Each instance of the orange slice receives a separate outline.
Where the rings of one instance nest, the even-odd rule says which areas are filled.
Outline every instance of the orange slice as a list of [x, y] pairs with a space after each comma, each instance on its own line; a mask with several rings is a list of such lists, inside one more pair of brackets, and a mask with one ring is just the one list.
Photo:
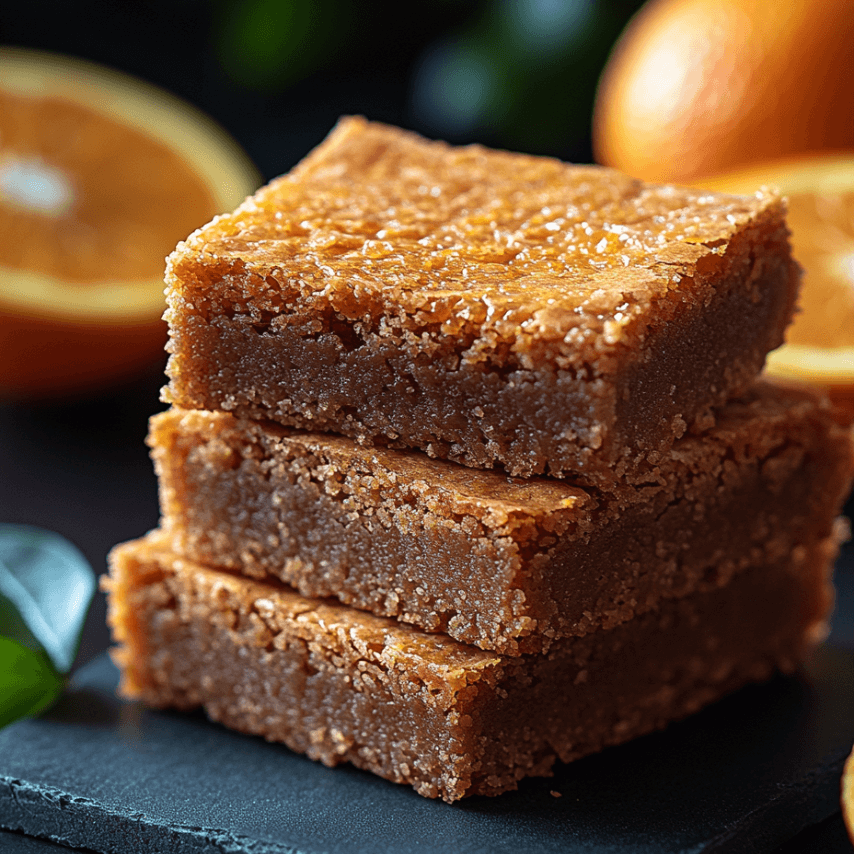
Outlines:
[[733, 192], [752, 192], [764, 185], [776, 185], [787, 197], [794, 255], [804, 268], [799, 314], [787, 334], [787, 343], [769, 355], [767, 370], [776, 376], [808, 381], [824, 387], [847, 414], [854, 420], [854, 155], [853, 151], [845, 154], [830, 154], [773, 162], [697, 182], [703, 188]]
[[75, 394], [125, 378], [161, 357], [165, 340], [163, 281], [164, 259], [178, 241], [222, 211], [232, 209], [259, 185], [259, 175], [238, 146], [204, 115], [161, 90], [121, 74], [83, 61], [33, 51], [0, 47], [0, 400]]
[[842, 778], [841, 791], [841, 801], [843, 818], [851, 841], [854, 843], [854, 750], [846, 762]]

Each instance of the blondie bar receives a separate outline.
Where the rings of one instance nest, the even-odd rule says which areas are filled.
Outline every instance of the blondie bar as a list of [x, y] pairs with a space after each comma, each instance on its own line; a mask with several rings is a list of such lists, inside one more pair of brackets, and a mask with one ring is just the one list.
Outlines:
[[723, 587], [670, 601], [617, 627], [559, 642], [545, 655], [505, 657], [460, 643], [444, 635], [423, 633], [397, 622], [324, 601], [304, 598], [282, 585], [205, 568], [164, 549], [155, 535], [114, 549], [109, 583], [110, 613], [125, 694], [161, 707], [204, 708], [210, 717], [230, 727], [277, 741], [331, 766], [346, 761], [394, 781], [411, 784], [421, 795], [453, 801], [470, 794], [496, 794], [515, 788], [522, 777], [547, 774], [556, 759], [568, 761], [662, 727], [747, 682], [794, 668], [821, 633], [830, 602], [828, 574], [837, 543], [831, 538], [735, 576]]
[[334, 597], [349, 605], [449, 635], [466, 643], [512, 655], [546, 651], [557, 638], [614, 626], [655, 607], [659, 601], [726, 584], [731, 576], [752, 566], [775, 563], [797, 548], [811, 548], [828, 536], [854, 473], [854, 450], [849, 432], [836, 424], [831, 411], [813, 392], [760, 383], [718, 412], [716, 426], [701, 437], [688, 435], [677, 441], [656, 482], [606, 496], [553, 478], [516, 479], [431, 458], [420, 452], [363, 447], [344, 437], [299, 432], [268, 422], [239, 421], [227, 413], [171, 409], [152, 418], [149, 441], [159, 478], [163, 527], [175, 552], [208, 564], [234, 569], [258, 578], [277, 577], [307, 596]]
[[646, 184], [602, 167], [567, 165], [551, 159], [431, 142], [397, 129], [349, 117], [295, 169], [189, 237], [168, 259], [166, 280], [170, 334], [167, 400], [183, 408], [217, 410], [321, 432], [336, 432], [368, 443], [415, 448], [477, 468], [503, 467], [512, 475], [552, 474], [606, 486], [624, 480], [640, 483], [676, 438], [753, 380], [792, 316], [800, 274], [790, 252], [783, 201], [772, 192], [735, 196]]

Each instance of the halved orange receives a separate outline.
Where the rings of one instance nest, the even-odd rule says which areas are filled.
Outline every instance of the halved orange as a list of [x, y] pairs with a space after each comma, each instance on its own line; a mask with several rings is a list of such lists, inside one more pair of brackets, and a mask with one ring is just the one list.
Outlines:
[[779, 187], [787, 197], [794, 255], [804, 268], [799, 314], [788, 331], [786, 344], [769, 355], [767, 371], [778, 376], [808, 381], [826, 388], [834, 400], [854, 419], [854, 156], [853, 152], [825, 154], [773, 162], [696, 182], [703, 188], [741, 193], [752, 192], [765, 184]]
[[161, 357], [165, 340], [163, 281], [164, 258], [181, 239], [219, 213], [233, 208], [259, 185], [259, 175], [240, 148], [218, 126], [189, 105], [148, 84], [87, 62], [35, 51], [4, 47], [0, 49], [0, 399], [39, 398], [73, 394], [123, 379]]

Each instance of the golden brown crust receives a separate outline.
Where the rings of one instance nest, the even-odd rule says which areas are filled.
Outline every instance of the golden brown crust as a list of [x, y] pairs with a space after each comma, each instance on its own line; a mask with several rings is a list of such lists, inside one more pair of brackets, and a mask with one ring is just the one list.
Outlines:
[[[346, 118], [293, 172], [272, 182], [236, 210], [192, 235], [170, 258], [171, 267], [193, 267], [202, 259], [235, 266], [254, 276], [241, 283], [243, 296], [234, 295], [233, 310], [249, 297], [259, 313], [314, 296], [346, 315], [350, 303], [359, 305], [358, 317], [370, 310], [409, 315], [411, 324], [450, 323], [445, 334], [485, 336], [490, 331], [505, 339], [563, 338], [570, 330], [587, 327], [614, 340], [639, 321], [630, 306], [608, 320], [622, 301], [644, 303], [679, 287], [680, 278], [720, 266], [730, 241], [745, 227], [756, 222], [782, 223], [784, 208], [778, 194], [764, 190], [751, 197], [645, 184], [613, 170], [592, 166], [571, 166], [552, 159], [490, 150], [477, 145], [457, 148], [359, 118]], [[194, 292], [189, 282], [182, 295], [190, 301], [227, 300], [227, 295]]]
[[644, 466], [649, 451], [663, 451], [697, 419], [752, 381], [792, 315], [799, 275], [789, 250], [783, 202], [771, 193], [742, 197], [647, 185], [608, 170], [472, 147], [459, 149], [359, 119], [347, 119], [298, 169], [263, 190], [232, 214], [216, 220], [177, 247], [166, 266], [171, 334], [168, 399], [185, 408], [220, 408], [297, 427], [337, 432], [364, 440], [418, 448], [477, 467], [505, 466], [513, 475], [581, 473], [591, 482], [606, 484]]

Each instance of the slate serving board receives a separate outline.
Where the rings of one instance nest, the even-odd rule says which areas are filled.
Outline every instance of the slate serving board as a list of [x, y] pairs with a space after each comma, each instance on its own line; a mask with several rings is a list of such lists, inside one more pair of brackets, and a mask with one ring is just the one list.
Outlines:
[[854, 739], [854, 652], [826, 645], [803, 678], [777, 678], [767, 685], [750, 687], [671, 729], [561, 768], [552, 779], [524, 781], [519, 791], [494, 799], [477, 797], [449, 806], [346, 766], [331, 770], [262, 740], [229, 732], [197, 715], [155, 712], [113, 698], [116, 671], [106, 657], [97, 658], [78, 673], [66, 698], [45, 718], [17, 723], [0, 732], [0, 826], [98, 852], [251, 852], [257, 854], [370, 851], [380, 852], [632, 852], [767, 851], [837, 811], [840, 769]]

